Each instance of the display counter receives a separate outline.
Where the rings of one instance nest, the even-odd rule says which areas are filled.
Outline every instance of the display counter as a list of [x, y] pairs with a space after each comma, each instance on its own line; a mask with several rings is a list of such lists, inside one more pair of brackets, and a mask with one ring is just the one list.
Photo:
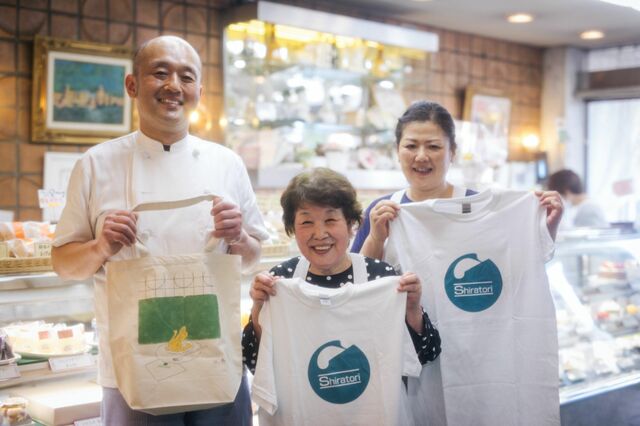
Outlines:
[[[559, 372], [560, 394], [563, 416], [563, 424], [622, 424], [611, 420], [612, 412], [607, 410], [607, 404], [625, 396], [626, 392], [638, 393], [640, 381], [640, 233], [620, 233], [617, 229], [607, 230], [580, 230], [559, 237], [554, 258], [547, 265], [547, 271], [556, 307], [559, 343]], [[616, 410], [618, 420], [627, 419], [632, 413]], [[596, 417], [604, 422], [598, 423]]]

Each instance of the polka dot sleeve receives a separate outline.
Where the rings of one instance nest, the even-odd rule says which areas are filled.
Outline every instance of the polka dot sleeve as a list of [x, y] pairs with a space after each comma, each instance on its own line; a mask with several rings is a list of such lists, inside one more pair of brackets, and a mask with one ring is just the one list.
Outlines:
[[407, 324], [410, 335], [419, 360], [422, 365], [435, 360], [441, 352], [441, 341], [438, 330], [432, 324], [426, 312], [423, 311], [423, 321], [424, 325], [421, 333], [419, 334], [411, 327]]

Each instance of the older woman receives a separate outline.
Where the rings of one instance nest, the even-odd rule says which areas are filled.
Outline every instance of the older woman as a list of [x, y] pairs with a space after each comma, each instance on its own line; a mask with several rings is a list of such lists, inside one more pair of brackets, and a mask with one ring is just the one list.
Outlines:
[[[349, 254], [348, 249], [354, 226], [360, 224], [362, 211], [354, 189], [347, 179], [330, 169], [318, 168], [301, 174], [292, 179], [281, 197], [285, 229], [288, 235], [294, 235], [301, 255], [287, 260], [272, 268], [270, 273], [260, 273], [254, 279], [249, 293], [254, 303], [248, 325], [244, 329], [242, 342], [244, 363], [254, 373], [259, 356], [258, 350], [262, 329], [258, 321], [260, 312], [266, 300], [277, 295], [277, 279], [299, 277], [316, 286], [326, 288], [338, 288], [349, 283], [357, 284], [397, 274], [393, 268], [385, 262], [359, 255]], [[440, 355], [440, 336], [421, 306], [421, 284], [415, 274], [407, 272], [400, 279], [398, 291], [407, 293], [406, 313], [405, 320], [421, 365], [434, 360]], [[377, 330], [363, 329], [362, 333], [375, 334]], [[307, 332], [314, 333], [314, 329]]]
[[[360, 224], [362, 211], [354, 189], [342, 175], [325, 168], [319, 168], [296, 176], [282, 195], [283, 218], [287, 235], [294, 235], [302, 256], [293, 257], [272, 268], [269, 273], [260, 273], [254, 279], [249, 293], [254, 301], [249, 322], [243, 332], [243, 354], [247, 367], [254, 372], [261, 330], [257, 318], [264, 302], [271, 296], [276, 295], [276, 278], [292, 278], [297, 268], [305, 268], [304, 275], [308, 282], [326, 288], [337, 288], [354, 281], [353, 259], [348, 252], [348, 245], [355, 225]], [[427, 314], [423, 312], [420, 304], [421, 286], [415, 274], [405, 273], [401, 279], [399, 291], [408, 292], [406, 321], [422, 365], [435, 359], [440, 352], [439, 334], [432, 326]], [[362, 257], [361, 261], [365, 263], [368, 281], [382, 277], [397, 274], [389, 264], [372, 258]]]

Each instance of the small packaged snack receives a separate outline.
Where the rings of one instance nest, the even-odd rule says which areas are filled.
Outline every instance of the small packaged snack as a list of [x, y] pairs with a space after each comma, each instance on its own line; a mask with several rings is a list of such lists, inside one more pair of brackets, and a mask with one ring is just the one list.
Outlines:
[[5, 426], [21, 426], [34, 425], [33, 421], [27, 412], [27, 400], [20, 397], [12, 397], [14, 398], [9, 398], [0, 403], [0, 425]]

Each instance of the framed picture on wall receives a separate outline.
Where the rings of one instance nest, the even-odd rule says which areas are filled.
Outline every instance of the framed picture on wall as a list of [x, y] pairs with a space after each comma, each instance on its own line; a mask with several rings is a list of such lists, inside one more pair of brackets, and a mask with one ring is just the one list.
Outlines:
[[468, 87], [465, 93], [465, 97], [463, 117], [464, 120], [480, 124], [486, 132], [488, 138], [494, 141], [498, 149], [508, 152], [508, 148], [511, 106], [511, 100], [502, 92], [497, 90]]
[[128, 133], [132, 130], [132, 103], [125, 90], [124, 78], [132, 69], [132, 52], [126, 47], [44, 37], [36, 37], [34, 51], [33, 88], [31, 129], [33, 142], [56, 143], [80, 143], [93, 144]]

